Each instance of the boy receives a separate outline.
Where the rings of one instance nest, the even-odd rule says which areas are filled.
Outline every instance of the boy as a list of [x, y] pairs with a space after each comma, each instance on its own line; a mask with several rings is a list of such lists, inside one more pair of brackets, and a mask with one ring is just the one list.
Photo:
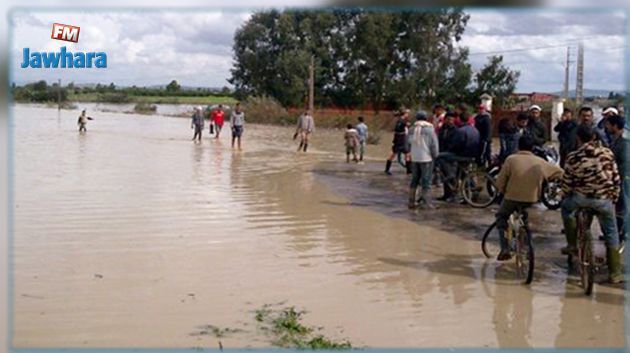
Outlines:
[[217, 109], [215, 109], [212, 113], [212, 120], [214, 124], [215, 128], [215, 134], [216, 132], [215, 138], [217, 138], [218, 139], [224, 123], [224, 113], [222, 104], [219, 104]]
[[364, 118], [361, 116], [359, 116], [358, 119], [359, 122], [356, 127], [359, 137], [359, 161], [363, 161], [364, 154], [367, 141], [368, 137], [368, 127], [364, 122]]
[[240, 103], [236, 103], [235, 107], [230, 116], [230, 123], [232, 131], [232, 139], [231, 146], [233, 149], [236, 141], [239, 148], [237, 149], [242, 150], [241, 143], [241, 139], [244, 127], [245, 119], [245, 113], [241, 109]]
[[357, 130], [353, 128], [352, 124], [347, 124], [347, 129], [344, 135], [346, 150], [346, 162], [349, 163], [350, 161], [350, 154], [352, 153], [354, 162], [358, 162], [357, 155], [356, 157], [357, 148], [360, 143], [360, 137]]

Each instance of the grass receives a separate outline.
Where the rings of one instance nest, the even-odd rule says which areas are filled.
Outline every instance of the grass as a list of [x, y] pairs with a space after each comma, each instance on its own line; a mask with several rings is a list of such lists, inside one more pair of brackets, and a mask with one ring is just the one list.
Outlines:
[[[297, 310], [294, 306], [278, 308], [282, 303], [277, 304], [265, 304], [261, 308], [254, 310], [254, 319], [259, 330], [263, 332], [268, 338], [270, 343], [273, 347], [289, 349], [335, 350], [344, 350], [353, 348], [350, 342], [346, 340], [338, 341], [327, 337], [320, 333], [324, 328], [306, 325], [303, 322], [306, 312], [301, 310]], [[235, 328], [223, 328], [213, 325], [204, 325], [198, 327], [199, 330], [189, 335], [199, 337], [206, 336], [216, 338], [219, 349], [223, 349], [222, 339], [234, 334], [246, 333], [246, 330]]]
[[[223, 104], [231, 105], [237, 102], [237, 100], [228, 96], [204, 96], [200, 97], [186, 96], [129, 96], [132, 103], [163, 104], [189, 104], [210, 105], [222, 103]], [[74, 102], [99, 102], [99, 93], [81, 93], [80, 94], [70, 93], [67, 100]]]
[[326, 337], [318, 332], [323, 328], [305, 325], [302, 321], [306, 312], [298, 310], [293, 306], [273, 311], [269, 305], [266, 305], [255, 311], [255, 319], [259, 324], [261, 329], [270, 335], [272, 345], [282, 348], [303, 349], [323, 349], [327, 350], [334, 349], [352, 349], [351, 343], [347, 340], [337, 341]]

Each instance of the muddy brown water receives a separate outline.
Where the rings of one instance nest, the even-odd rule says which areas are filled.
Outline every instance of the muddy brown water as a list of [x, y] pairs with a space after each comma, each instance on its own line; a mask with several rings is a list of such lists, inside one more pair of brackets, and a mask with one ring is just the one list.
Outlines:
[[407, 178], [399, 166], [391, 178], [381, 174], [388, 145], [369, 146], [370, 159], [363, 165], [344, 164], [342, 131], [317, 130], [308, 154], [295, 153], [290, 128], [248, 125], [245, 130], [243, 152], [230, 149], [228, 131], [217, 141], [205, 134], [203, 143], [194, 145], [188, 119], [98, 112], [84, 135], [76, 131], [77, 112], [16, 105], [13, 109], [14, 158], [13, 309], [14, 327], [13, 344], [17, 347], [217, 347], [216, 337], [192, 335], [204, 324], [243, 330], [220, 339], [224, 347], [268, 347], [270, 341], [254, 324], [253, 311], [265, 304], [278, 303], [307, 310], [306, 324], [324, 327], [322, 333], [333, 339], [348, 339], [356, 347], [620, 347], [624, 345], [623, 289], [597, 285], [593, 297], [582, 296], [575, 276], [569, 276], [560, 255], [559, 212], [531, 210], [538, 257], [535, 281], [530, 287], [515, 283], [508, 267], [484, 258], [478, 243], [485, 227], [492, 222], [493, 209], [477, 210], [453, 204], [431, 211], [408, 211], [405, 206]]

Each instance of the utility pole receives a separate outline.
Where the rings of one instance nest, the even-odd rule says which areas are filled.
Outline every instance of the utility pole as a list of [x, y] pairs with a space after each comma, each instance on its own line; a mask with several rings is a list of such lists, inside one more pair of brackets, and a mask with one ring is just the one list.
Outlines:
[[580, 106], [583, 101], [583, 90], [584, 68], [584, 48], [582, 43], [579, 43], [578, 48], [577, 68], [576, 85], [576, 106]]
[[60, 111], [61, 107], [61, 79], [58, 79], [57, 95], [58, 101], [58, 111]]
[[312, 54], [311, 57], [309, 68], [309, 101], [308, 106], [309, 112], [312, 116], [314, 113], [314, 57]]
[[568, 95], [569, 89], [569, 69], [571, 61], [570, 60], [570, 51], [571, 47], [569, 45], [567, 48], [567, 54], [565, 68], [565, 79], [564, 84], [563, 95], [566, 103], [567, 102], [569, 97]]

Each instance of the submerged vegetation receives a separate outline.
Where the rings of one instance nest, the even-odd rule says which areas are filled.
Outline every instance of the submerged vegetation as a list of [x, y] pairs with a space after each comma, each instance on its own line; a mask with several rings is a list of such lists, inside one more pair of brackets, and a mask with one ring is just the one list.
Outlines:
[[[271, 304], [266, 304], [254, 311], [254, 320], [258, 329], [263, 335], [267, 337], [271, 347], [294, 349], [331, 350], [352, 349], [352, 344], [347, 340], [342, 340], [338, 341], [328, 337], [321, 333], [323, 327], [310, 326], [303, 323], [303, 321], [306, 311], [296, 309], [294, 306], [279, 308]], [[213, 325], [204, 325], [199, 327], [197, 332], [191, 333], [191, 336], [208, 336], [216, 338], [219, 349], [223, 350], [223, 339], [232, 335], [247, 332], [246, 330], [235, 328], [223, 328]]]
[[256, 321], [258, 321], [261, 329], [267, 332], [271, 339], [272, 345], [281, 348], [314, 349], [352, 349], [351, 343], [346, 340], [340, 341], [336, 341], [318, 332], [323, 329], [320, 327], [307, 326], [302, 321], [306, 312], [297, 309], [293, 306], [274, 311], [269, 306], [265, 306], [255, 312]]

